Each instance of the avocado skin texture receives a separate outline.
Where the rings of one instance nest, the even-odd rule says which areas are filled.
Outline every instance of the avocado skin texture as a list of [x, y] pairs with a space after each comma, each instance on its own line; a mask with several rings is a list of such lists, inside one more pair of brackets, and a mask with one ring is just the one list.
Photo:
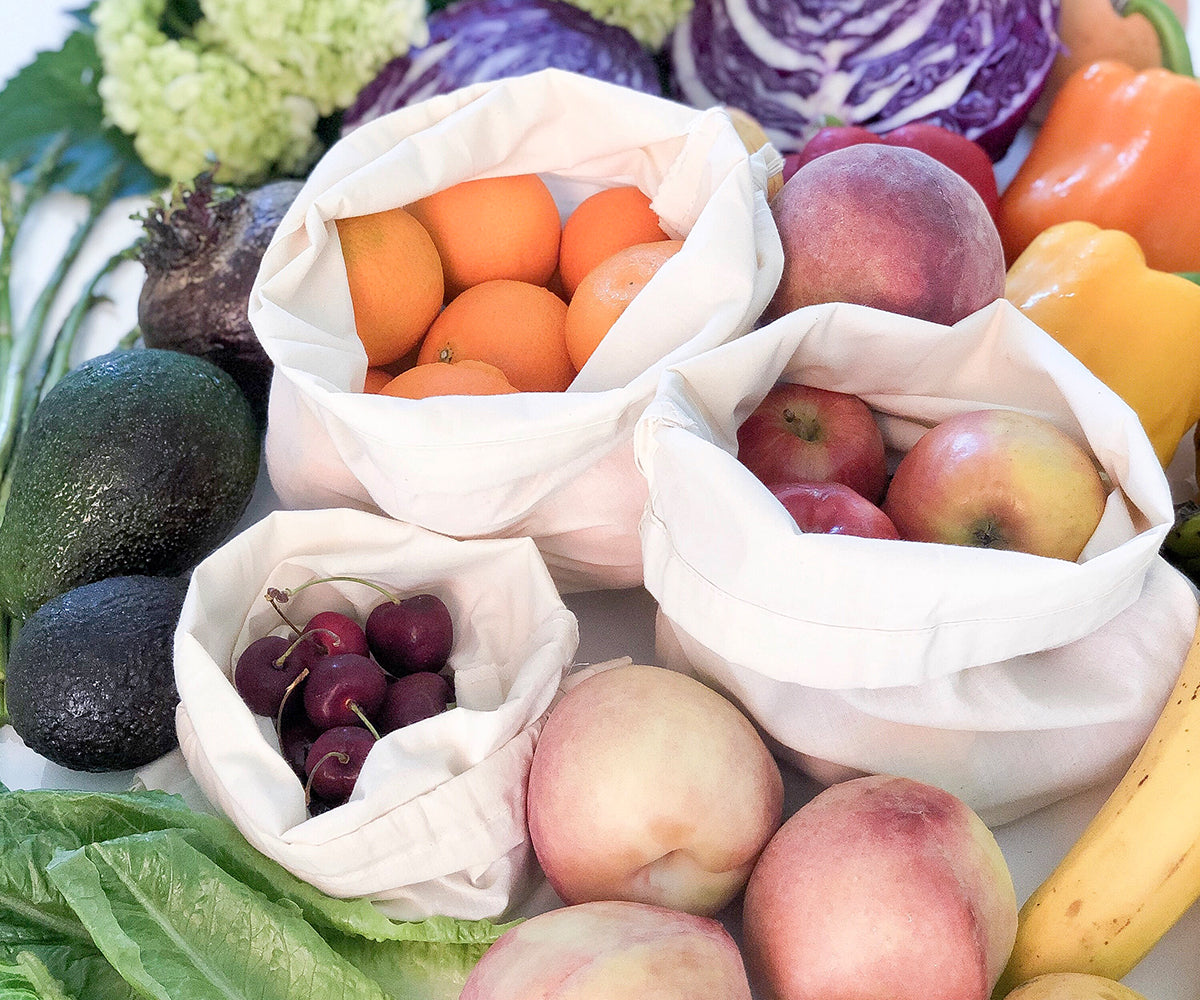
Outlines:
[[174, 680], [173, 640], [188, 582], [182, 577], [120, 576], [93, 582], [49, 600], [23, 623], [9, 655], [6, 693], [11, 725], [29, 747], [58, 765], [75, 770], [100, 772], [140, 768], [176, 747], [175, 712], [179, 699]]
[[0, 525], [0, 602], [19, 622], [50, 598], [85, 583], [116, 575], [176, 575], [190, 568], [223, 541], [241, 517], [253, 493], [259, 465], [260, 440], [250, 406], [230, 376], [207, 360], [165, 349], [120, 350], [86, 361], [64, 376], [38, 406], [14, 456], [11, 492]]

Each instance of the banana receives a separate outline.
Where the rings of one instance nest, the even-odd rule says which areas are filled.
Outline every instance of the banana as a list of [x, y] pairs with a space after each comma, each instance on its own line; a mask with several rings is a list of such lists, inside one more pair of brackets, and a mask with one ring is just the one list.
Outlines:
[[1001, 998], [1020, 984], [1047, 972], [1071, 971], [1101, 975], [1117, 981], [1129, 972], [1200, 896], [1200, 624], [1169, 699], [1130, 768], [1064, 858], [1021, 907], [1015, 946], [994, 995]]

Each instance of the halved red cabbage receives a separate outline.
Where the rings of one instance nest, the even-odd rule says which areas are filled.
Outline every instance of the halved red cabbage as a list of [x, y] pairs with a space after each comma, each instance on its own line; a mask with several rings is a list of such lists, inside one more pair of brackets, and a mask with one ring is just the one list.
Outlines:
[[793, 152], [829, 118], [883, 132], [916, 120], [936, 123], [978, 141], [996, 161], [1006, 152], [1041, 89], [1060, 45], [1056, 31], [1060, 0], [696, 0], [691, 13], [676, 30], [671, 43], [672, 87], [688, 103], [702, 107], [717, 104], [735, 105], [758, 119], [781, 152]]
[[572, 71], [657, 95], [663, 93], [658, 67], [652, 55], [625, 29], [602, 22], [583, 10], [561, 0], [458, 0], [428, 15], [429, 43], [391, 61], [359, 94], [343, 116], [342, 133], [394, 109], [476, 82], [490, 81], [551, 67]]

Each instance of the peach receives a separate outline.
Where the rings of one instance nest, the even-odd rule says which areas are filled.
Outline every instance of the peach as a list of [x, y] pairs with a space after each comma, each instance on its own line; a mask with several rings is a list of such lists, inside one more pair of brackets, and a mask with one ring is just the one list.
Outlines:
[[943, 790], [908, 778], [872, 775], [828, 787], [795, 812], [768, 843], [748, 883], [743, 903], [743, 945], [751, 983], [768, 1000], [808, 1000], [837, 996], [838, 1000], [987, 1000], [1016, 941], [1017, 907], [1010, 871], [991, 832], [963, 801]]
[[644, 904], [621, 901], [599, 901], [551, 910], [531, 918], [508, 930], [491, 946], [470, 973], [459, 1000], [567, 1000], [690, 1000], [693, 996], [713, 1000], [751, 1000], [742, 958], [730, 934], [715, 920]]
[[943, 324], [952, 324], [1004, 295], [1006, 266], [998, 230], [982, 198], [964, 178], [927, 154], [903, 147], [864, 143], [836, 150], [804, 164], [770, 202], [785, 254], [782, 277], [766, 313], [771, 319], [810, 304], [839, 301], [856, 303]]
[[781, 823], [783, 787], [780, 769], [753, 725], [731, 701], [689, 676], [656, 666], [624, 665], [600, 671], [568, 691], [549, 714], [533, 755], [527, 793], [529, 833], [536, 855], [552, 887], [563, 901], [627, 900], [670, 907], [702, 915], [714, 915], [742, 889], [761, 850]]

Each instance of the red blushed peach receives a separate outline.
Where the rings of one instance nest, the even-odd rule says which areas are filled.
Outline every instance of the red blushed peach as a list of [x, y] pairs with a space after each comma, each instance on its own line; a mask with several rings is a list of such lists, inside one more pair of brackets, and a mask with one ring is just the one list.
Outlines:
[[713, 919], [633, 902], [603, 901], [560, 908], [535, 916], [504, 933], [488, 950], [469, 975], [459, 1000], [644, 1000], [651, 997], [661, 1000], [750, 1000], [750, 991], [738, 947], [725, 929]]
[[1011, 875], [992, 833], [964, 802], [941, 789], [905, 778], [871, 775], [832, 786], [808, 802], [785, 823], [765, 849], [747, 886], [743, 906], [743, 941], [751, 982], [769, 1000], [988, 1000], [1016, 940], [1017, 908]]
[[656, 666], [628, 665], [598, 672], [567, 692], [551, 712], [540, 735], [531, 766], [527, 795], [530, 838], [541, 866], [554, 890], [567, 904], [598, 900], [631, 900], [706, 915], [715, 914], [742, 889], [761, 850], [781, 822], [783, 790], [779, 768], [755, 728], [733, 703], [693, 678]]
[[917, 150], [880, 144], [858, 144], [830, 152], [804, 165], [786, 182], [771, 204], [783, 247], [784, 265], [781, 280], [766, 315], [773, 318], [803, 306], [826, 302], [850, 302], [949, 325], [1004, 295], [1006, 266], [998, 230], [982, 198], [966, 180], [935, 159]]

